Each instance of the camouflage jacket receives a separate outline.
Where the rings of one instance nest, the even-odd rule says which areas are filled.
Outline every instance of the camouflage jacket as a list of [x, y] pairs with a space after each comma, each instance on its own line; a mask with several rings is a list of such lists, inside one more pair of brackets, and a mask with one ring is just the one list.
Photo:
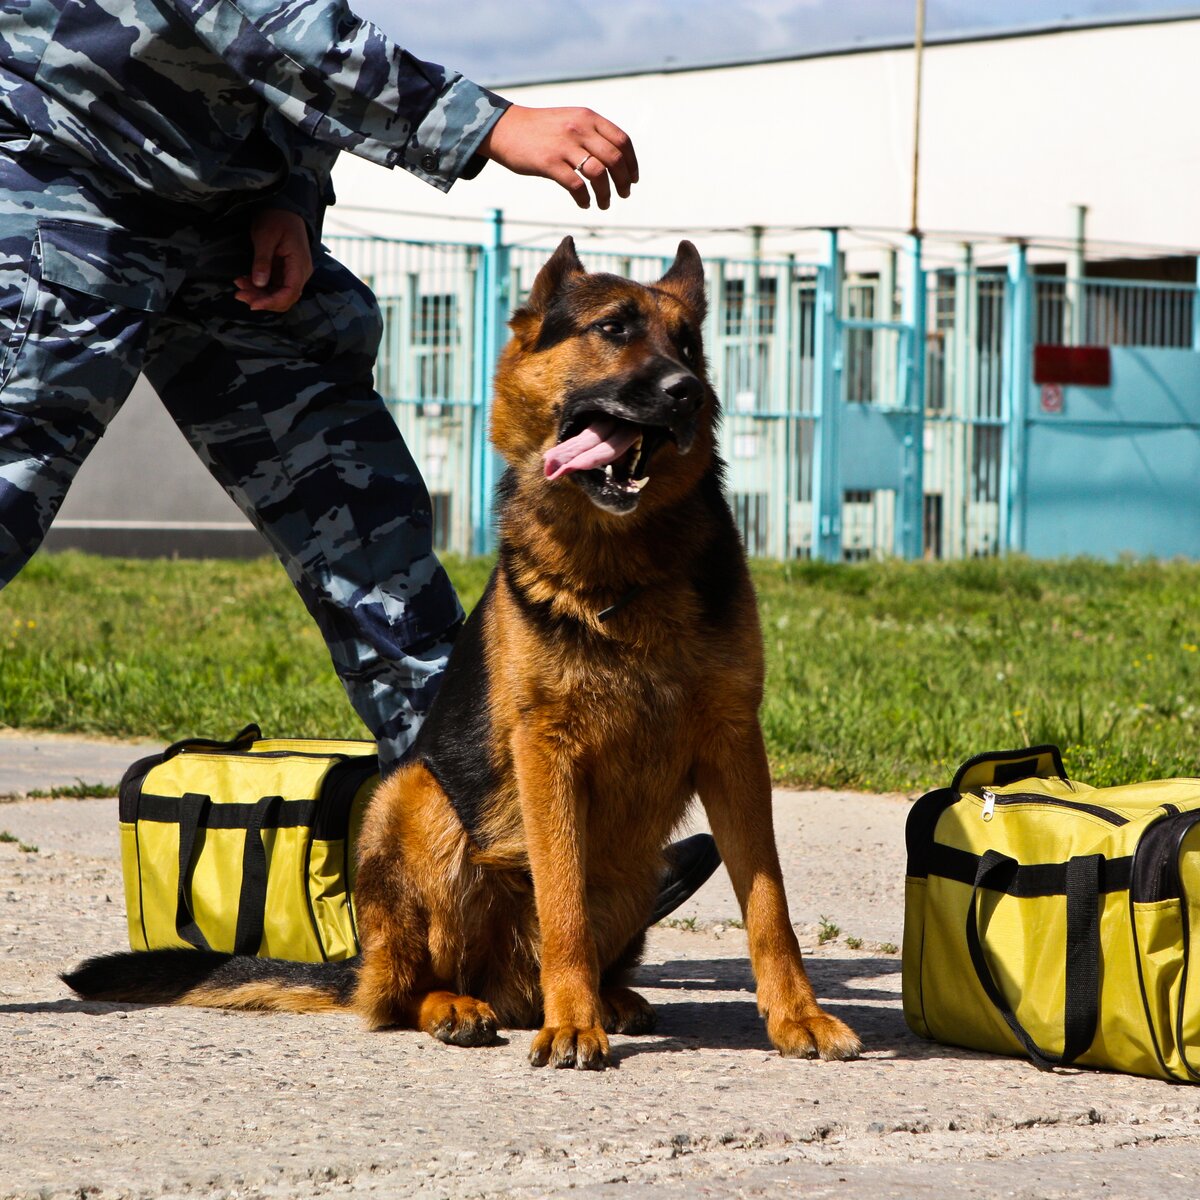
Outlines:
[[482, 164], [472, 156], [508, 102], [441, 66], [419, 61], [349, 10], [344, 0], [0, 0], [0, 150], [80, 168], [114, 194], [129, 193], [215, 212], [259, 197], [302, 214], [312, 223], [329, 193], [328, 175], [338, 151], [344, 148], [387, 167], [399, 165], [443, 191]]

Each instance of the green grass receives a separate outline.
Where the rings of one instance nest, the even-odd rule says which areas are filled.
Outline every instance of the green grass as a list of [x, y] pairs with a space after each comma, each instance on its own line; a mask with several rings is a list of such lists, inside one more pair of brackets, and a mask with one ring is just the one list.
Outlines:
[[[1035, 563], [1019, 559], [940, 564], [755, 564], [768, 666], [763, 722], [775, 778], [781, 783], [912, 791], [947, 782], [958, 761], [981, 751], [1050, 741], [1061, 745], [1071, 774], [1097, 784], [1200, 771], [1200, 565], [1180, 563]], [[274, 562], [133, 561], [64, 554], [38, 557], [0, 597], [0, 725], [169, 740], [186, 735], [228, 736], [252, 719], [272, 735], [362, 736], [313, 623]], [[490, 564], [450, 559], [447, 564], [468, 608], [482, 592]]]
[[1200, 565], [1180, 563], [1037, 563], [1018, 559], [936, 564], [891, 563], [845, 566], [763, 564], [756, 568], [768, 661], [768, 688], [762, 716], [777, 780], [874, 789], [911, 790], [946, 783], [960, 760], [986, 750], [1053, 742], [1062, 748], [1069, 773], [1097, 785], [1200, 771]]

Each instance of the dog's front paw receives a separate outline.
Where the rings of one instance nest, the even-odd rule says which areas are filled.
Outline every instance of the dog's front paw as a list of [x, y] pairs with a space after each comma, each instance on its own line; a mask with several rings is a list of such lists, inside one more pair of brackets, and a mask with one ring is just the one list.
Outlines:
[[857, 1058], [863, 1047], [857, 1035], [843, 1022], [819, 1009], [793, 1017], [768, 1018], [767, 1027], [768, 1035], [783, 1057], [821, 1058], [827, 1060], [843, 1060]]
[[557, 1026], [545, 1026], [535, 1035], [530, 1048], [529, 1059], [531, 1066], [540, 1067], [548, 1064], [557, 1068], [574, 1067], [581, 1070], [600, 1070], [610, 1065], [608, 1041], [602, 1026], [594, 1025], [583, 1028], [568, 1024]]

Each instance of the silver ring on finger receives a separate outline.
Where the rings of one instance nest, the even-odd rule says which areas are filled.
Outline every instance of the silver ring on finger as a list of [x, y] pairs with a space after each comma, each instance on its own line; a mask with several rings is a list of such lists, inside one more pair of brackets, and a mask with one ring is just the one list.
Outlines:
[[583, 169], [593, 156], [588, 153], [575, 169], [576, 173], [581, 173]]

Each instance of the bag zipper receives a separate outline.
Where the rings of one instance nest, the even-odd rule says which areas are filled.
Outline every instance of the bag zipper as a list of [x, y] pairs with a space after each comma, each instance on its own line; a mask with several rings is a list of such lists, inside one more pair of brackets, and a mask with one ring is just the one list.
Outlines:
[[1087, 813], [1100, 818], [1116, 826], [1122, 826], [1129, 823], [1129, 819], [1115, 814], [1101, 806], [1031, 793], [1010, 793], [998, 796], [992, 789], [983, 788], [980, 793], [983, 800], [982, 818], [985, 822], [993, 819], [995, 806], [1013, 803], [1030, 803], [1063, 808]]

